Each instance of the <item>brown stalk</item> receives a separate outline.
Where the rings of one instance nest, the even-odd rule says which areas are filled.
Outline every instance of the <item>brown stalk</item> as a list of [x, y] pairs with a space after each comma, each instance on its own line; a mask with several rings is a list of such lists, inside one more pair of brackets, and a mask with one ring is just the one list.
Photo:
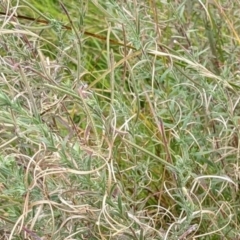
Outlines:
[[[46, 25], [51, 24], [51, 22], [47, 20], [39, 19], [34, 18], [22, 15], [14, 15], [16, 14], [12, 15], [12, 16], [18, 19], [22, 19], [35, 22], [44, 24]], [[88, 36], [90, 36], [94, 38], [98, 39], [102, 41], [106, 41], [108, 39], [104, 36], [100, 36], [102, 35], [92, 33], [87, 31], [84, 31], [83, 33]], [[126, 45], [126, 43], [123, 43], [110, 39], [110, 43], [121, 46], [133, 49], [135, 49], [134, 47], [130, 45]], [[68, 30], [72, 30], [73, 28], [72, 22], [71, 24], [72, 26], [63, 25], [62, 23], [62, 28]], [[0, 12], [0, 15], [9, 16], [11, 15], [5, 12]], [[62, 3], [61, 6], [65, 11], [66, 9]], [[68, 18], [69, 20], [69, 15]], [[65, 12], [66, 14], [66, 11]]]

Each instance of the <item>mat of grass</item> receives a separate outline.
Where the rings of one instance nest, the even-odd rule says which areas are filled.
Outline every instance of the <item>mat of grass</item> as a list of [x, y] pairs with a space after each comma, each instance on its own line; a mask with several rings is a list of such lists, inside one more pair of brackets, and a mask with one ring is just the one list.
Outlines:
[[1, 2], [0, 59], [1, 63], [0, 90], [0, 239], [32, 239], [36, 240], [59, 239], [201, 239], [239, 239], [239, 131], [240, 97], [239, 59], [238, 10], [240, 6], [238, 1], [191, 1], [94, 1], [37, 1], [24, 0]]

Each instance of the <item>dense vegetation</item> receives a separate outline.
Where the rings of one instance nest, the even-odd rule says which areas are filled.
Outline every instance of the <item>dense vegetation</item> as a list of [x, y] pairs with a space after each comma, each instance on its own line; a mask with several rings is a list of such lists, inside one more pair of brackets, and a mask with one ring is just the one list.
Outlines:
[[193, 0], [151, 1], [145, 0], [113, 1], [81, 0], [55, 1], [15, 0], [1, 2], [0, 58], [1, 64], [0, 89], [0, 237], [5, 240], [16, 239], [53, 240], [68, 239], [165, 239], [169, 240], [198, 239], [240, 239], [239, 148], [240, 99], [239, 52], [240, 38], [238, 34], [240, 1], [234, 0], [215, 0], [209, 1]]

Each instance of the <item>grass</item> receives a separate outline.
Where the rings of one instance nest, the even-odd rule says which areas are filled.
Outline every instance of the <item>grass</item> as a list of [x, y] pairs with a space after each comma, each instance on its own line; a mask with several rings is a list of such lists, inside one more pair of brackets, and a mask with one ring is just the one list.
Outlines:
[[[0, 46], [1, 60], [0, 92], [0, 235], [3, 240], [22, 239], [47, 240], [74, 239], [165, 239], [225, 239], [234, 240], [240, 238], [239, 199], [239, 103], [240, 99], [238, 13], [239, 5], [238, 1], [158, 1], [99, 1], [91, 0], [80, 3], [73, 1], [40, 1], [23, 0], [1, 3], [1, 11], [8, 14], [1, 15]], [[34, 22], [21, 16], [35, 18]]]

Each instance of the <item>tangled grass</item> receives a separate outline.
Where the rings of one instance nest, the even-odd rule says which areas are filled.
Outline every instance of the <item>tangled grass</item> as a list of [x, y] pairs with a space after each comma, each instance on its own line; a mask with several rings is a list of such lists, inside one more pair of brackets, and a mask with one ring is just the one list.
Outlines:
[[77, 239], [169, 239], [236, 239], [240, 239], [239, 209], [239, 103], [240, 97], [238, 16], [239, 2], [226, 0], [200, 1], [113, 1], [40, 1], [21, 0], [1, 2], [0, 58], [1, 64], [0, 91], [0, 235], [3, 240], [24, 239], [44, 240]]

